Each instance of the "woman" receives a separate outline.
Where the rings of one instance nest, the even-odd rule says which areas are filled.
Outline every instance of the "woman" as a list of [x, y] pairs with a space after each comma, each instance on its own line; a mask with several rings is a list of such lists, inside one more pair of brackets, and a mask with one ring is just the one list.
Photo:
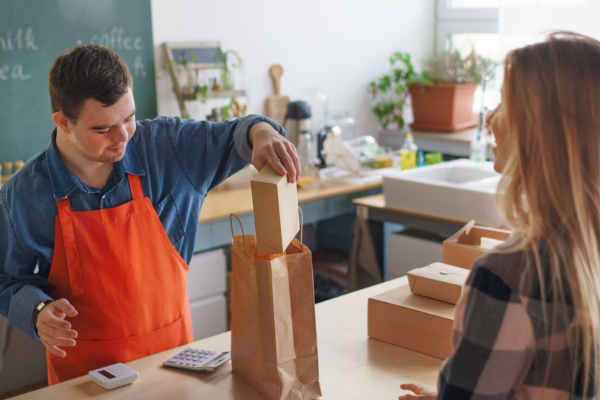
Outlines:
[[595, 398], [599, 371], [594, 360], [600, 357], [600, 324], [600, 42], [580, 35], [563, 32], [550, 35], [545, 42], [514, 50], [506, 56], [502, 104], [487, 118], [497, 139], [495, 169], [503, 174], [499, 189], [500, 207], [514, 233], [506, 244], [475, 261], [457, 307], [452, 341], [454, 352], [441, 367], [437, 391], [414, 384], [401, 385], [402, 389], [414, 392], [399, 399], [544, 399]]

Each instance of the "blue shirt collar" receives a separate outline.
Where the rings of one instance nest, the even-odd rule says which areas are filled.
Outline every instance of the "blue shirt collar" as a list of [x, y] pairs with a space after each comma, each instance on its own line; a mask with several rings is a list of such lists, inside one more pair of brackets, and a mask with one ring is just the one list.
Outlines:
[[[56, 201], [62, 200], [75, 190], [79, 189], [87, 193], [101, 193], [99, 189], [89, 187], [67, 169], [60, 158], [56, 144], [57, 129], [54, 129], [51, 140], [46, 150], [46, 154], [47, 166]], [[132, 143], [128, 143], [125, 154], [122, 160], [115, 163], [112, 176], [116, 184], [120, 183], [124, 178], [125, 174], [129, 174], [141, 176], [145, 176], [145, 171]]]

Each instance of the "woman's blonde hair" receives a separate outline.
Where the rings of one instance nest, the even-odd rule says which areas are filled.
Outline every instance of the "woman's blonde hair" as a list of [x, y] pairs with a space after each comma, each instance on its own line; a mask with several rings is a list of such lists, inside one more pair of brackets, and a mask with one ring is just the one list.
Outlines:
[[572, 390], [583, 394], [583, 398], [595, 395], [595, 387], [600, 381], [600, 368], [595, 368], [595, 360], [600, 360], [600, 42], [591, 38], [568, 32], [558, 32], [550, 35], [546, 41], [514, 50], [506, 56], [503, 100], [506, 114], [507, 132], [505, 140], [506, 160], [499, 189], [501, 208], [508, 224], [518, 234], [510, 247], [530, 250], [531, 257], [528, 271], [536, 276], [541, 298], [552, 303], [542, 314], [553, 331], [548, 336], [565, 326], [578, 327], [569, 330], [568, 339], [573, 371]]

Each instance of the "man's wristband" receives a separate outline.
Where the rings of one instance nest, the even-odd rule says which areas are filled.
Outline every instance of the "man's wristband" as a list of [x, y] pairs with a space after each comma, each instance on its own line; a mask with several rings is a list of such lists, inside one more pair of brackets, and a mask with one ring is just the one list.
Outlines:
[[53, 301], [54, 300], [44, 300], [37, 304], [36, 308], [35, 306], [34, 317], [34, 324], [37, 324], [37, 319], [39, 314], [43, 309], [44, 307]]

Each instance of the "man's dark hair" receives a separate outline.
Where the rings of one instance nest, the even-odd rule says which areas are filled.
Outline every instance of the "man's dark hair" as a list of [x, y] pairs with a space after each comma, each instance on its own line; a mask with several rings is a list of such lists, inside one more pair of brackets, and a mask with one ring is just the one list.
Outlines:
[[108, 47], [94, 44], [78, 46], [57, 58], [49, 73], [49, 88], [52, 112], [62, 111], [71, 121], [76, 122], [84, 102], [88, 99], [94, 99], [108, 106], [115, 104], [133, 85], [133, 79], [125, 63], [120, 56]]

